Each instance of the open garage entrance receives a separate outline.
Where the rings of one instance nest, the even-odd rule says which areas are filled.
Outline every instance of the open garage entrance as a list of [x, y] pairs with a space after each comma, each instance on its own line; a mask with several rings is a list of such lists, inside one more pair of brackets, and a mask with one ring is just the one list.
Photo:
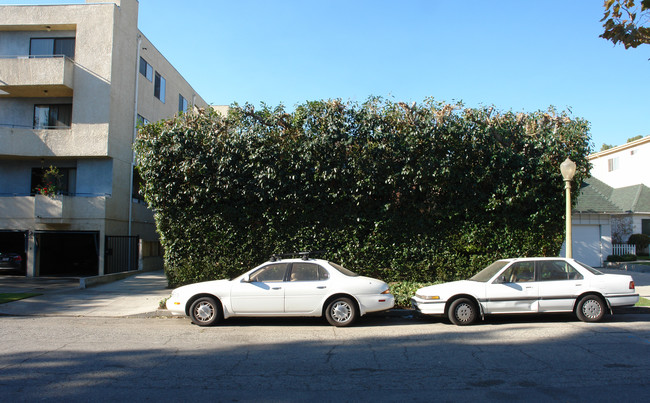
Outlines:
[[21, 255], [22, 261], [22, 267], [17, 270], [4, 270], [0, 271], [0, 274], [14, 274], [25, 275], [26, 271], [27, 231], [12, 231], [4, 230], [0, 232], [0, 252], [5, 253], [16, 253]]
[[38, 253], [39, 276], [93, 276], [98, 275], [99, 233], [95, 232], [46, 231], [35, 233]]

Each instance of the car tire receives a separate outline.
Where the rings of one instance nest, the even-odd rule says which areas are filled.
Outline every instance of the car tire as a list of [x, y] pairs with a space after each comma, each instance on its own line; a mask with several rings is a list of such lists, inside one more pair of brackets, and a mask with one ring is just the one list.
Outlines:
[[354, 302], [349, 298], [345, 297], [341, 297], [333, 300], [329, 303], [326, 309], [326, 320], [332, 325], [338, 327], [349, 326], [357, 319], [358, 311]]
[[478, 316], [478, 308], [474, 302], [467, 298], [459, 298], [451, 303], [448, 310], [448, 318], [453, 324], [461, 326], [465, 325], [469, 325], [475, 322]]
[[201, 297], [192, 303], [189, 311], [192, 322], [200, 326], [210, 326], [215, 324], [220, 320], [221, 314], [221, 310], [220, 306], [214, 298], [210, 297]]
[[598, 296], [594, 295], [587, 295], [581, 298], [576, 306], [575, 314], [581, 321], [588, 322], [596, 322], [602, 319], [605, 314], [606, 306], [602, 298]]

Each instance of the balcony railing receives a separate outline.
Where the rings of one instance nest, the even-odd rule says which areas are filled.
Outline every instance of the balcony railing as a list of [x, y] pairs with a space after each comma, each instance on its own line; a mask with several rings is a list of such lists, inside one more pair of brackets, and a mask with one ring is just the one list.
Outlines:
[[74, 61], [67, 57], [58, 55], [49, 57], [17, 56], [0, 56], [0, 97], [71, 97], [73, 92]]
[[38, 130], [63, 130], [70, 129], [70, 126], [45, 126], [41, 125], [37, 126], [33, 125], [13, 124], [1, 123], [0, 121], [0, 127], [13, 128], [18, 128]]
[[97, 194], [93, 197], [81, 197], [57, 195], [53, 196], [38, 195], [34, 196], [24, 195], [18, 195], [3, 193], [0, 198], [0, 219], [34, 219], [37, 223], [52, 224], [64, 224], [72, 222], [73, 219], [104, 219], [106, 216], [106, 199], [111, 196]]

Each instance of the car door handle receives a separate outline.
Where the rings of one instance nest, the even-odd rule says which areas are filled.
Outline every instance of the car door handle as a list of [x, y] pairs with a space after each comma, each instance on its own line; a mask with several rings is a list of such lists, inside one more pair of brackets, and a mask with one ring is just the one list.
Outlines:
[[324, 289], [327, 287], [325, 286], [317, 286], [317, 289]]
[[279, 290], [283, 287], [273, 287], [272, 290]]

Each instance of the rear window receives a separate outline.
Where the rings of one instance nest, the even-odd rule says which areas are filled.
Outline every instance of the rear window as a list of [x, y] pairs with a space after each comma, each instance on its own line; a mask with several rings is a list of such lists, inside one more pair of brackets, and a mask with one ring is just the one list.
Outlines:
[[359, 275], [337, 264], [332, 262], [328, 262], [330, 265], [338, 271], [347, 276], [354, 277], [358, 276]]
[[577, 263], [582, 267], [589, 271], [590, 272], [595, 275], [602, 275], [605, 273], [600, 272], [600, 271], [589, 266], [581, 262], [577, 261], [574, 261]]

